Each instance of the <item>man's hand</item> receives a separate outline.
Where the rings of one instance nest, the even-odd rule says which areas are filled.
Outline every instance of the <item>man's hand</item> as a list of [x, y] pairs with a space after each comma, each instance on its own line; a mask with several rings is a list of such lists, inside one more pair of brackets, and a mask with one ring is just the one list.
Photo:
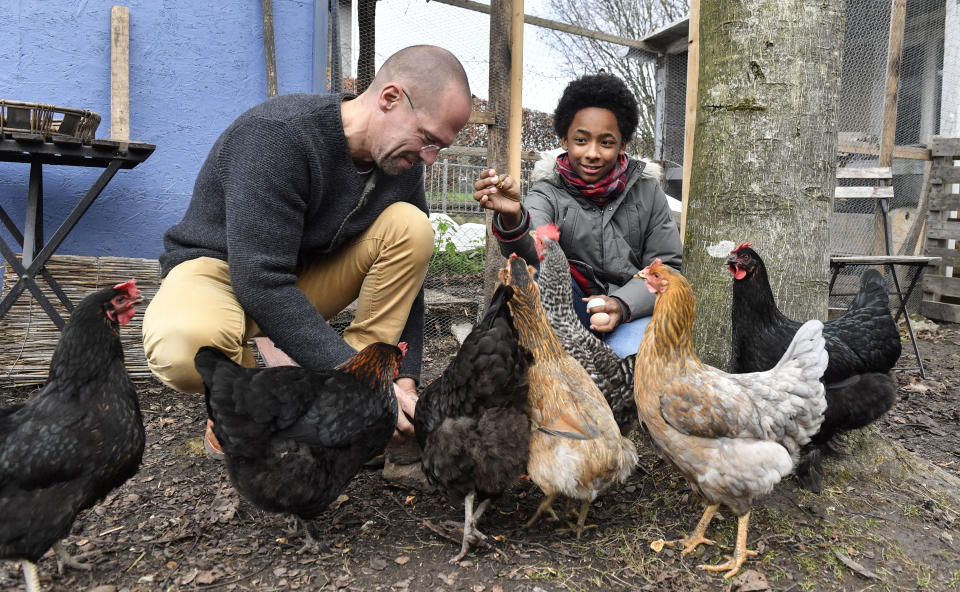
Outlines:
[[493, 169], [489, 169], [482, 172], [479, 180], [475, 182], [475, 189], [474, 198], [483, 208], [493, 210], [500, 213], [502, 222], [506, 229], [514, 229], [521, 223], [521, 199], [519, 183], [508, 174], [500, 175]]
[[612, 332], [620, 323], [622, 312], [620, 304], [616, 299], [605, 295], [599, 295], [582, 298], [585, 303], [595, 299], [603, 299], [605, 303], [601, 306], [594, 306], [586, 311], [591, 315], [590, 322], [590, 329], [597, 332], [604, 333]]
[[416, 384], [413, 379], [405, 377], [400, 377], [394, 383], [394, 389], [398, 404], [398, 412], [397, 427], [392, 438], [397, 441], [414, 436], [414, 427], [411, 421], [415, 413], [415, 409], [418, 398], [416, 390]]

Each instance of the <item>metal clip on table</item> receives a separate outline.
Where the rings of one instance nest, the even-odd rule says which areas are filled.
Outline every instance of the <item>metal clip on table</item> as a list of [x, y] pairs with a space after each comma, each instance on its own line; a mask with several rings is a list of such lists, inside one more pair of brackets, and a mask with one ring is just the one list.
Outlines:
[[[35, 279], [39, 273], [69, 312], [74, 306], [45, 266], [79, 220], [120, 168], [130, 169], [142, 162], [155, 151], [155, 145], [138, 142], [121, 142], [104, 139], [94, 139], [85, 144], [79, 138], [54, 136], [48, 139], [40, 133], [4, 133], [0, 140], [0, 161], [30, 163], [30, 171], [25, 226], [22, 234], [7, 213], [0, 206], [0, 220], [22, 247], [22, 263], [16, 259], [15, 251], [0, 237], [0, 252], [19, 278], [0, 302], [0, 318], [3, 318], [24, 290], [28, 289], [56, 326], [62, 330], [64, 321], [52, 304], [41, 291]], [[43, 243], [43, 193], [42, 164], [93, 167], [101, 167], [105, 169], [45, 245]]]

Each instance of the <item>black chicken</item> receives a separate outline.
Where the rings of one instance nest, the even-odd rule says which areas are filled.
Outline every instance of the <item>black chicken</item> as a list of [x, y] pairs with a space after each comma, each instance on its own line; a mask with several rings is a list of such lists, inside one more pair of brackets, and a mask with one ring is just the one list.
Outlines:
[[27, 401], [0, 410], [0, 558], [21, 559], [28, 592], [40, 592], [36, 562], [53, 546], [59, 563], [86, 570], [90, 566], [74, 561], [58, 543], [68, 534], [79, 511], [91, 507], [137, 472], [145, 446], [145, 434], [136, 390], [126, 371], [117, 325], [129, 323], [135, 313], [135, 304], [142, 301], [134, 279], [87, 296], [73, 309], [52, 357], [47, 384]]
[[296, 515], [302, 522], [307, 536], [304, 548], [317, 543], [316, 526], [309, 520], [322, 512], [342, 491], [367, 460], [384, 450], [396, 427], [398, 410], [393, 381], [407, 344], [396, 346], [374, 342], [336, 369], [316, 371], [296, 366], [281, 366], [257, 369], [239, 366], [219, 350], [211, 347], [202, 347], [195, 356], [195, 365], [204, 382], [208, 414], [213, 421], [213, 430], [223, 449], [230, 479], [241, 496], [266, 511]]
[[[822, 490], [820, 468], [821, 456], [837, 433], [867, 426], [886, 413], [896, 401], [897, 385], [889, 373], [901, 354], [900, 334], [889, 310], [888, 294], [882, 275], [873, 268], [863, 272], [859, 293], [841, 317], [825, 323], [823, 332], [829, 357], [829, 364], [821, 380], [826, 386], [827, 409], [822, 427], [804, 450], [796, 471], [800, 486], [815, 492]], [[801, 325], [780, 312], [776, 305], [763, 261], [747, 242], [731, 252], [725, 263], [733, 275], [731, 373], [743, 373], [772, 369]]]
[[482, 319], [466, 338], [461, 347], [442, 375], [426, 387], [419, 399], [414, 419], [416, 435], [423, 452], [422, 463], [426, 476], [450, 500], [464, 499], [464, 525], [461, 551], [449, 561], [456, 562], [465, 556], [474, 541], [487, 538], [475, 526], [491, 501], [509, 487], [525, 470], [528, 454], [530, 433], [529, 420], [525, 410], [528, 387], [527, 370], [532, 361], [531, 355], [518, 344], [518, 337], [507, 302], [512, 297], [513, 288], [500, 285], [496, 290]]

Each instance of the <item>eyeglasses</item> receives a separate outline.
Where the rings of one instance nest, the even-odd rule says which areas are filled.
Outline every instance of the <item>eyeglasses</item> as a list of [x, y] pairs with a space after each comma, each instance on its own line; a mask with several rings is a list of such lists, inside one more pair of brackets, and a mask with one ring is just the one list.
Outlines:
[[406, 98], [417, 121], [418, 129], [421, 136], [421, 141], [423, 145], [418, 151], [423, 155], [432, 155], [436, 156], [442, 148], [441, 146], [431, 143], [423, 127], [415, 108], [409, 95], [405, 89], [400, 89]]

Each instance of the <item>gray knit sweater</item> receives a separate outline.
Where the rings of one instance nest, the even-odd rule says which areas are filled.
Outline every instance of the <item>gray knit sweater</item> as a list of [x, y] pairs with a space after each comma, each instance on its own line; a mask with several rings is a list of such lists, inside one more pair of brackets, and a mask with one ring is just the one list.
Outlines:
[[[197, 177], [192, 199], [182, 220], [164, 234], [165, 253], [159, 258], [163, 275], [182, 262], [204, 256], [227, 260], [233, 291], [244, 310], [276, 345], [304, 367], [319, 369], [336, 366], [356, 353], [328, 324], [296, 285], [295, 268], [323, 258], [363, 232], [393, 202], [409, 202], [426, 213], [422, 163], [396, 176], [386, 176], [377, 169], [375, 187], [364, 195], [364, 183], [349, 154], [339, 107], [344, 94], [294, 94], [280, 96], [251, 108], [230, 125], [214, 144]], [[400, 338], [409, 345], [400, 372], [419, 381], [422, 354], [424, 302], [422, 288], [414, 303]]]

